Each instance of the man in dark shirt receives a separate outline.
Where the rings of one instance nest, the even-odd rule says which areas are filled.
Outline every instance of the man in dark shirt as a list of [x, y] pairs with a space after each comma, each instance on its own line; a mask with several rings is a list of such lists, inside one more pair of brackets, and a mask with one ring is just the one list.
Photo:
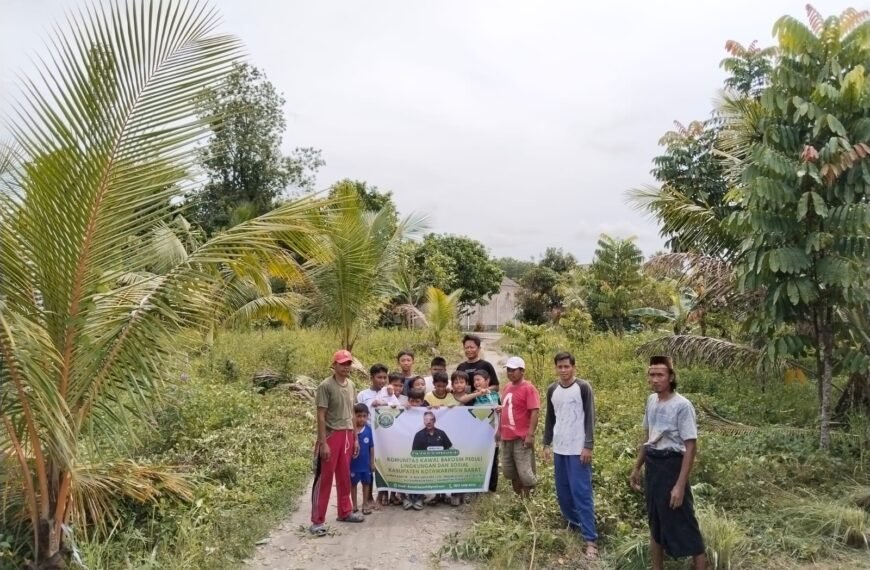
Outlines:
[[489, 375], [489, 386], [497, 391], [499, 384], [497, 373], [491, 363], [485, 360], [480, 357], [481, 340], [479, 336], [472, 334], [468, 334], [463, 337], [463, 349], [466, 357], [466, 361], [459, 364], [456, 369], [463, 371], [468, 375], [469, 381], [473, 382], [474, 372], [479, 369], [486, 370]]
[[433, 412], [428, 411], [424, 413], [424, 428], [416, 433], [412, 445], [412, 451], [425, 451], [431, 448], [439, 448], [445, 450], [452, 448], [452, 443], [445, 432], [435, 427], [435, 416]]

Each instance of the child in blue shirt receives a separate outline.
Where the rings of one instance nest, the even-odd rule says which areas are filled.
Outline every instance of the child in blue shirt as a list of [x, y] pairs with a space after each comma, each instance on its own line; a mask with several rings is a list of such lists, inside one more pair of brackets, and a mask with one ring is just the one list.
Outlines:
[[[473, 377], [473, 381], [475, 398], [473, 405], [478, 406], [497, 406], [496, 413], [500, 414], [501, 399], [499, 392], [493, 392], [490, 387], [490, 378], [487, 370], [476, 370]], [[498, 478], [499, 451], [498, 445], [499, 439], [499, 431], [496, 429], [496, 439], [497, 445], [494, 452], [493, 462], [490, 477], [490, 483], [489, 488], [490, 492], [494, 492], [497, 488]]]
[[372, 492], [374, 463], [373, 446], [374, 448], [372, 428], [368, 425], [369, 409], [365, 404], [359, 403], [354, 406], [354, 423], [359, 443], [359, 454], [351, 460], [350, 466], [352, 491], [351, 495], [353, 512], [358, 512], [358, 505], [357, 488], [361, 483], [362, 489], [362, 514], [369, 515], [372, 511], [373, 505], [370, 499]]

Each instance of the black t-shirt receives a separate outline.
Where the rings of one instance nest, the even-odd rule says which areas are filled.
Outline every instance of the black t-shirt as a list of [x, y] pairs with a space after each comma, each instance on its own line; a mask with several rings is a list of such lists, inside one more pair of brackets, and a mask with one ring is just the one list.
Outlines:
[[446, 433], [442, 429], [434, 428], [431, 434], [424, 428], [415, 434], [412, 444], [412, 451], [423, 451], [427, 450], [431, 447], [439, 447], [445, 450], [451, 449], [452, 443]]
[[469, 378], [469, 386], [473, 386], [473, 376], [476, 370], [481, 369], [487, 371], [490, 377], [489, 386], [499, 386], [499, 380], [495, 370], [491, 363], [482, 359], [473, 363], [467, 362], [463, 362], [457, 366], [456, 370], [465, 371]]

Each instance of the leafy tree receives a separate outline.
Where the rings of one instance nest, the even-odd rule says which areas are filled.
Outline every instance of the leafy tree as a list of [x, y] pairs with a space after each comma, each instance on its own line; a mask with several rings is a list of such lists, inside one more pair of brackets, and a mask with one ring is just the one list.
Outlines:
[[572, 254], [563, 252], [562, 248], [548, 247], [539, 263], [541, 267], [547, 268], [559, 274], [565, 273], [573, 269], [577, 264], [576, 258]]
[[336, 331], [343, 348], [352, 349], [361, 329], [375, 322], [382, 309], [392, 298], [394, 277], [403, 237], [416, 233], [423, 225], [416, 218], [407, 218], [395, 225], [394, 212], [388, 207], [376, 212], [368, 212], [353, 187], [345, 185], [337, 189], [334, 199], [339, 200], [339, 207], [325, 207], [322, 239], [329, 259], [310, 271], [312, 285], [311, 304], [314, 316], [322, 323]]
[[621, 336], [625, 331], [629, 312], [635, 305], [637, 294], [643, 284], [641, 266], [643, 258], [640, 250], [633, 242], [633, 238], [621, 239], [602, 234], [589, 272], [589, 304], [591, 313], [603, 319], [610, 330]]
[[343, 179], [333, 185], [330, 189], [330, 195], [333, 197], [345, 189], [351, 189], [356, 195], [364, 210], [370, 212], [378, 212], [384, 209], [391, 210], [395, 214], [397, 211], [393, 199], [392, 192], [382, 192], [375, 186], [369, 186], [366, 182], [362, 181], [347, 179]]
[[563, 276], [577, 267], [576, 259], [571, 253], [566, 253], [560, 248], [548, 247], [538, 265], [524, 275], [520, 282], [522, 289], [518, 295], [518, 302], [520, 309], [519, 317], [522, 321], [533, 324], [542, 324], [550, 321], [559, 322], [563, 301], [563, 292], [560, 287]]
[[192, 104], [198, 94], [226, 78], [242, 47], [233, 37], [215, 32], [219, 18], [214, 11], [177, 3], [177, 10], [160, 10], [150, 2], [119, 3], [81, 15], [66, 33], [60, 32], [52, 56], [43, 60], [35, 83], [30, 84], [9, 127], [17, 153], [0, 160], [6, 171], [0, 177], [0, 299], [0, 448], [11, 461], [4, 461], [2, 478], [8, 486], [3, 509], [31, 528], [33, 568], [65, 568], [72, 546], [69, 527], [82, 534], [105, 526], [119, 500], [150, 503], [166, 497], [191, 497], [186, 479], [161, 467], [130, 462], [122, 447], [133, 424], [146, 420], [152, 398], [167, 377], [167, 366], [184, 346], [183, 330], [208, 330], [220, 299], [221, 267], [259, 267], [289, 246], [315, 242], [316, 226], [309, 221], [317, 205], [311, 200], [296, 201], [237, 227], [178, 256], [169, 256], [161, 275], [124, 284], [120, 277], [156, 268], [154, 243], [147, 239], [171, 214], [170, 200], [176, 189], [191, 181], [195, 142], [207, 133]]
[[[722, 140], [723, 126], [727, 119], [720, 112], [708, 120], [692, 122], [687, 126], [675, 121], [676, 130], [669, 131], [658, 141], [665, 151], [653, 159], [654, 166], [651, 172], [661, 186], [641, 188], [629, 191], [629, 199], [639, 208], [647, 211], [657, 218], [661, 225], [660, 234], [667, 240], [666, 245], [674, 252], [692, 251], [709, 255], [729, 255], [739, 248], [739, 239], [725, 230], [724, 222], [735, 210], [736, 206], [727, 193], [731, 181], [729, 174], [735, 159], [740, 157], [740, 150]], [[730, 41], [725, 44], [730, 55], [721, 65], [729, 74], [725, 81], [725, 99], [737, 106], [745, 106], [748, 101], [754, 101], [767, 82], [775, 50], [758, 48], [755, 41], [747, 48], [737, 42]]]
[[192, 196], [195, 221], [203, 227], [208, 235], [270, 210], [289, 186], [305, 189], [313, 189], [316, 173], [323, 164], [319, 149], [297, 148], [290, 157], [283, 156], [280, 147], [286, 124], [282, 109], [285, 101], [262, 71], [248, 64], [236, 64], [231, 74], [219, 85], [208, 87], [200, 97], [200, 116], [212, 127], [213, 135], [199, 153], [200, 163], [208, 178], [204, 187]]
[[495, 260], [496, 264], [501, 268], [505, 275], [507, 277], [516, 281], [520, 280], [529, 272], [538, 265], [532, 260], [519, 260], [512, 257], [503, 257]]
[[465, 306], [477, 303], [485, 304], [486, 299], [499, 291], [503, 274], [499, 266], [492, 260], [483, 244], [473, 239], [461, 236], [428, 234], [417, 249], [414, 255], [415, 264], [420, 272], [423, 282], [437, 287], [446, 292], [451, 292], [461, 288], [460, 302]]
[[520, 310], [519, 319], [524, 322], [535, 325], [543, 324], [555, 319], [554, 314], [562, 305], [563, 296], [559, 288], [560, 276], [556, 271], [547, 267], [537, 266], [523, 277], [520, 282], [522, 288], [517, 296]]
[[763, 290], [765, 315], [755, 326], [765, 331], [783, 324], [798, 325], [799, 336], [792, 342], [780, 338], [779, 350], [792, 352], [806, 343], [816, 358], [820, 393], [820, 446], [827, 449], [830, 444], [833, 377], [840, 311], [866, 310], [870, 256], [870, 216], [867, 191], [870, 186], [870, 165], [865, 159], [870, 153], [870, 96], [866, 64], [870, 57], [870, 14], [849, 9], [838, 17], [825, 18], [808, 5], [809, 27], [788, 15], [778, 20], [773, 29], [778, 41], [779, 59], [760, 98], [761, 110], [749, 145], [740, 197], [741, 211], [735, 220], [734, 231], [745, 237], [736, 270], [741, 287]]

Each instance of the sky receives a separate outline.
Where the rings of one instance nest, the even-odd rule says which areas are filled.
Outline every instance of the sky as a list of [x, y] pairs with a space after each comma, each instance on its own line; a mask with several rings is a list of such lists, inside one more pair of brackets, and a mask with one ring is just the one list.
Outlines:
[[[212, 0], [223, 15], [223, 29], [243, 39], [249, 62], [263, 69], [286, 100], [285, 151], [302, 145], [320, 148], [327, 165], [318, 174], [318, 187], [325, 188], [339, 179], [353, 178], [392, 192], [400, 213], [426, 215], [429, 231], [466, 235], [483, 242], [495, 257], [538, 258], [548, 246], [561, 247], [584, 263], [592, 259], [599, 234], [635, 238], [646, 256], [663, 247], [656, 223], [626, 203], [626, 190], [655, 182], [649, 173], [659, 138], [678, 120], [684, 123], [708, 117], [724, 75], [719, 66], [727, 39], [772, 45], [771, 26], [784, 13], [804, 19], [805, 0], [606, 1], [545, 0]], [[17, 75], [32, 72], [31, 58], [42, 50], [49, 29], [67, 13], [88, 0], [0, 0], [0, 115], [17, 90]], [[857, 4], [816, 0], [812, 3], [825, 17]]]

